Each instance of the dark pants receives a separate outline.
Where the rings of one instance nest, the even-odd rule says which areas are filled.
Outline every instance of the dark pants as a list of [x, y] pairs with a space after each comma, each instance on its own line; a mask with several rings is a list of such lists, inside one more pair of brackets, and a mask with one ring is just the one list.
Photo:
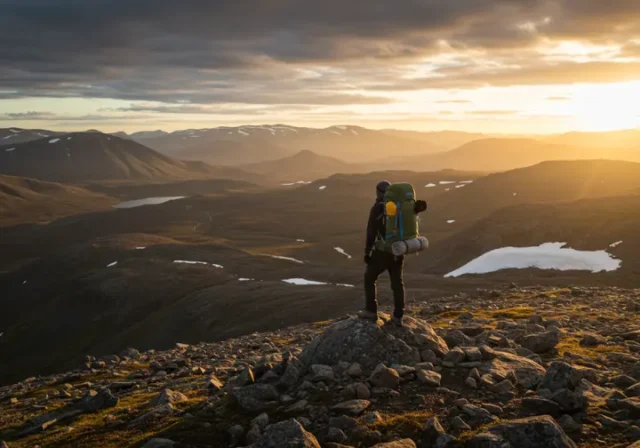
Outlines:
[[403, 278], [404, 257], [396, 257], [392, 254], [383, 251], [375, 250], [372, 255], [366, 269], [364, 282], [365, 288], [365, 306], [367, 311], [377, 313], [378, 309], [377, 298], [377, 282], [378, 278], [384, 271], [388, 271], [394, 298], [394, 316], [401, 318], [403, 315], [405, 303], [405, 292]]

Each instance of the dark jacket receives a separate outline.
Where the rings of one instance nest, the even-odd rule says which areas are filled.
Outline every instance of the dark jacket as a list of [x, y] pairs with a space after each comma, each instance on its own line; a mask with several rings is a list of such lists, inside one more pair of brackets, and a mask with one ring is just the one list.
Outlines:
[[370, 255], [374, 247], [375, 242], [378, 237], [383, 237], [386, 231], [384, 217], [384, 202], [378, 201], [372, 205], [370, 212], [367, 227], [367, 231], [365, 251], [365, 255]]

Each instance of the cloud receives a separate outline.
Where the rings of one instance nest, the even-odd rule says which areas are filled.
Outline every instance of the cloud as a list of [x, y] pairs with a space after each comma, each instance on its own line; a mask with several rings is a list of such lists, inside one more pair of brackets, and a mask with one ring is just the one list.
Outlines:
[[440, 100], [435, 102], [435, 103], [440, 104], [472, 104], [472, 101], [468, 100], [460, 99], [454, 99], [452, 100]]
[[47, 112], [27, 111], [29, 112], [13, 113], [7, 113], [0, 116], [0, 120], [39, 120], [55, 118], [56, 114], [51, 112]]
[[640, 71], [640, 62], [607, 62], [603, 61], [579, 63], [575, 62], [545, 63], [535, 61], [527, 66], [501, 68], [489, 68], [466, 65], [435, 70], [430, 76], [375, 85], [369, 88], [387, 91], [394, 90], [449, 89], [447, 88], [471, 89], [489, 86], [495, 86], [499, 87], [512, 86], [557, 85], [583, 83], [605, 83], [638, 80]]
[[[635, 0], [600, 2], [580, 0], [457, 0], [453, 1], [369, 0], [364, 8], [360, 2], [296, 0], [186, 0], [179, 2], [172, 0], [0, 0], [0, 99], [36, 97], [109, 98], [178, 104], [314, 105], [321, 106], [389, 104], [393, 100], [368, 90], [461, 89], [490, 85], [519, 85], [608, 81], [637, 79], [638, 62], [592, 61], [579, 65], [569, 60], [549, 62], [538, 50], [540, 45], [565, 39], [582, 43], [621, 46], [626, 57], [639, 57], [636, 44], [629, 44], [640, 36], [640, 11]], [[405, 76], [416, 63], [434, 66], [430, 76]], [[178, 113], [208, 113], [190, 106], [173, 109]], [[170, 113], [161, 109], [149, 112]]]
[[511, 110], [476, 110], [474, 111], [470, 111], [465, 113], [472, 115], [491, 116], [511, 115], [515, 115], [519, 113], [519, 111]]

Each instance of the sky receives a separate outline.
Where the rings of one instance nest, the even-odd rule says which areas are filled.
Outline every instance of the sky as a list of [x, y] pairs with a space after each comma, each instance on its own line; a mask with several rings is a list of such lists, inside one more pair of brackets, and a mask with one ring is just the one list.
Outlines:
[[347, 124], [383, 128], [529, 134], [611, 130], [640, 127], [640, 7], [637, 0], [368, 0], [364, 2], [335, 0], [0, 0], [0, 126], [65, 130], [99, 129], [105, 131], [170, 130], [251, 124], [281, 123], [314, 127]]

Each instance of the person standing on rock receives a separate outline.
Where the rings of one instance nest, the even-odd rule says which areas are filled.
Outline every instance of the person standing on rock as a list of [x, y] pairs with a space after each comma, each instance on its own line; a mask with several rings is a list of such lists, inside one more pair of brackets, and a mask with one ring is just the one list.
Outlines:
[[385, 270], [389, 273], [394, 299], [394, 310], [392, 323], [397, 326], [402, 326], [405, 302], [405, 292], [403, 278], [404, 256], [397, 257], [392, 254], [376, 248], [376, 242], [385, 236], [385, 214], [383, 198], [385, 193], [390, 185], [389, 181], [380, 181], [376, 187], [376, 199], [370, 211], [367, 227], [366, 243], [364, 260], [367, 266], [364, 279], [365, 295], [365, 309], [361, 311], [359, 317], [374, 321], [378, 320], [377, 283], [378, 278]]

